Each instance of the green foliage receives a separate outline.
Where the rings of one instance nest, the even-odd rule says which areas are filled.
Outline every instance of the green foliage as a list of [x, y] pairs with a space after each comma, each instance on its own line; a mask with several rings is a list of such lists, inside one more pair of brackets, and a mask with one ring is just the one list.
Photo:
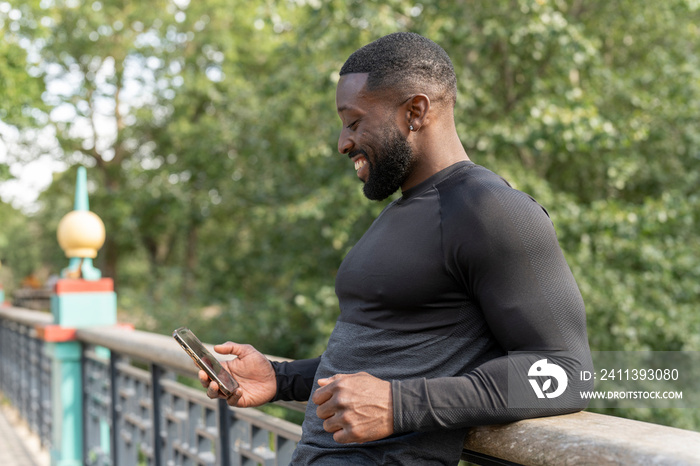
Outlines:
[[24, 126], [41, 124], [44, 106], [40, 99], [41, 94], [44, 89], [43, 83], [37, 74], [35, 62], [29, 58], [26, 37], [24, 42], [19, 30], [30, 29], [33, 37], [40, 34], [41, 26], [34, 21], [28, 13], [34, 2], [29, 2], [13, 7], [8, 3], [2, 2], [0, 10], [0, 33], [2, 37], [0, 44], [0, 103], [0, 121], [9, 124]]
[[40, 224], [28, 218], [8, 204], [0, 202], [0, 283], [7, 293], [11, 292], [22, 279], [39, 269], [42, 263], [39, 249], [35, 247], [35, 239], [41, 234]]
[[[379, 36], [401, 29], [422, 33], [440, 43], [452, 57], [458, 77], [457, 127], [472, 160], [497, 172], [547, 206], [587, 305], [590, 342], [593, 350], [700, 350], [698, 303], [700, 293], [699, 236], [700, 136], [696, 114], [700, 104], [700, 65], [696, 47], [700, 40], [700, 11], [697, 2], [518, 0], [467, 2], [390, 0], [383, 2], [316, 0], [273, 2], [233, 0], [130, 2], [120, 0], [0, 2], [0, 120], [21, 129], [47, 125], [55, 129], [65, 163], [90, 165], [91, 207], [106, 223], [107, 243], [96, 261], [105, 274], [117, 278], [121, 317], [163, 334], [184, 322], [212, 343], [232, 339], [254, 343], [265, 352], [298, 358], [321, 354], [338, 312], [333, 280], [341, 260], [385, 204], [365, 201], [349, 161], [335, 151], [339, 123], [333, 106], [337, 72], [350, 52]], [[4, 205], [1, 239], [4, 254], [27, 254], [10, 260], [25, 272], [43, 262], [57, 271], [66, 264], [54, 241], [57, 222], [72, 207], [74, 169], [55, 176], [53, 185], [41, 196], [42, 211], [29, 220]], [[697, 413], [638, 411], [617, 413], [699, 430]]]

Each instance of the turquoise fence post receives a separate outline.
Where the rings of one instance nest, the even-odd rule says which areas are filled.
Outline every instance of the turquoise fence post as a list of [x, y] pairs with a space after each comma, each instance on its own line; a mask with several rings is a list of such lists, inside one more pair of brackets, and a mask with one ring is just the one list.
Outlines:
[[52, 433], [51, 466], [77, 466], [83, 464], [83, 392], [80, 342], [75, 340], [75, 329], [100, 325], [114, 325], [117, 321], [116, 297], [112, 279], [101, 277], [101, 272], [93, 266], [92, 260], [97, 254], [97, 250], [104, 244], [105, 234], [104, 224], [98, 216], [89, 211], [85, 167], [78, 167], [74, 210], [65, 215], [59, 224], [57, 234], [59, 244], [69, 259], [69, 266], [61, 272], [62, 278], [57, 281], [51, 299], [51, 309], [54, 319], [53, 325], [37, 329], [41, 338], [46, 342], [46, 353], [52, 360]]
[[82, 457], [82, 373], [80, 363], [80, 345], [76, 342], [67, 341], [63, 342], [47, 342], [46, 354], [52, 359], [52, 385], [51, 390], [52, 406], [51, 465], [56, 466], [78, 466], [83, 464]]
[[[2, 284], [0, 281], [0, 307], [4, 306], [5, 304], [5, 292]], [[0, 261], [0, 269], [2, 268], [2, 264]]]

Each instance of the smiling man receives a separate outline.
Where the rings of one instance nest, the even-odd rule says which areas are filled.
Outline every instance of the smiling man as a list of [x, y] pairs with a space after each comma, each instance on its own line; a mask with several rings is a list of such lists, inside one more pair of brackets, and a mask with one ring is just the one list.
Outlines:
[[[401, 197], [388, 205], [342, 262], [335, 282], [341, 313], [322, 357], [287, 363], [270, 363], [251, 346], [228, 343], [215, 347], [220, 353], [239, 355], [226, 365], [242, 387], [227, 401], [234, 406], [254, 406], [277, 399], [309, 401], [300, 442], [294, 456], [294, 464], [457, 464], [468, 427], [581, 410], [585, 404], [566, 394], [566, 378], [557, 388], [558, 403], [546, 399], [544, 405], [512, 407], [509, 394], [532, 390], [528, 383], [528, 368], [558, 365], [571, 377], [577, 371], [591, 369], [583, 300], [558, 244], [554, 230], [546, 211], [527, 195], [512, 188], [504, 179], [470, 161], [455, 130], [456, 79], [451, 61], [442, 48], [418, 34], [398, 33], [381, 38], [352, 53], [341, 70], [335, 101], [343, 125], [338, 142], [339, 152], [351, 159], [368, 199], [381, 200], [401, 189]], [[202, 371], [200, 376], [211, 397], [222, 396]], [[514, 366], [523, 377], [508, 377]], [[542, 351], [550, 354], [550, 363], [541, 359]]]

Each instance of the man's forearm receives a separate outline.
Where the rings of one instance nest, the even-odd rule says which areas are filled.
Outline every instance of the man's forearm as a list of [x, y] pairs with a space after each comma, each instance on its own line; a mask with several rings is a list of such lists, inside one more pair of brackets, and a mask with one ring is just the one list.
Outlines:
[[402, 381], [392, 381], [392, 392], [394, 412], [394, 432], [423, 431], [444, 428], [456, 428], [504, 423], [529, 418], [563, 414], [579, 411], [585, 408], [587, 401], [577, 397], [579, 391], [592, 389], [586, 381], [574, 380], [578, 370], [592, 370], [589, 355], [580, 351], [577, 356], [567, 358], [568, 365], [552, 357], [552, 362], [558, 362], [566, 368], [570, 386], [562, 397], [530, 405], [515, 402], [513, 407], [508, 395], [509, 388], [517, 393], [532, 394], [527, 378], [527, 371], [519, 370], [509, 375], [508, 358], [521, 359], [521, 362], [510, 360], [511, 367], [518, 366], [529, 367], [536, 358], [536, 354], [531, 355], [505, 356], [488, 362], [466, 375], [431, 379], [413, 379]]

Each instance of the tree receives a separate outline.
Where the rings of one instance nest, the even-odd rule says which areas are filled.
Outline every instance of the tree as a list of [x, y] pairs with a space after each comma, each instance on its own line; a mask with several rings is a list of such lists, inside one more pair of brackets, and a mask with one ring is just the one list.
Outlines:
[[[161, 330], [176, 320], [204, 330], [205, 339], [258, 341], [262, 350], [292, 357], [314, 356], [322, 352], [338, 312], [332, 283], [339, 263], [386, 203], [367, 203], [347, 161], [335, 149], [339, 125], [334, 107], [334, 92], [341, 64], [352, 51], [377, 37], [400, 29], [422, 33], [442, 45], [453, 59], [458, 79], [457, 126], [471, 159], [500, 174], [548, 208], [587, 305], [590, 341], [594, 350], [698, 350], [700, 342], [688, 329], [697, 327], [698, 284], [700, 136], [694, 116], [700, 105], [700, 68], [697, 55], [700, 18], [697, 2], [513, 0], [467, 3], [440, 0], [368, 2], [310, 0], [293, 2], [164, 0], [156, 4], [113, 0], [81, 4], [70, 0], [1, 7], [7, 40], [0, 52], [15, 58], [0, 66], [0, 79], [7, 76], [36, 90], [12, 95], [25, 103], [5, 104], [6, 124], [55, 127], [66, 163], [91, 165], [91, 207], [106, 221], [108, 242], [97, 261], [106, 273], [120, 279], [120, 305], [147, 328]], [[53, 227], [65, 209], [58, 197], [71, 196], [69, 171], [42, 196], [44, 224]]]

